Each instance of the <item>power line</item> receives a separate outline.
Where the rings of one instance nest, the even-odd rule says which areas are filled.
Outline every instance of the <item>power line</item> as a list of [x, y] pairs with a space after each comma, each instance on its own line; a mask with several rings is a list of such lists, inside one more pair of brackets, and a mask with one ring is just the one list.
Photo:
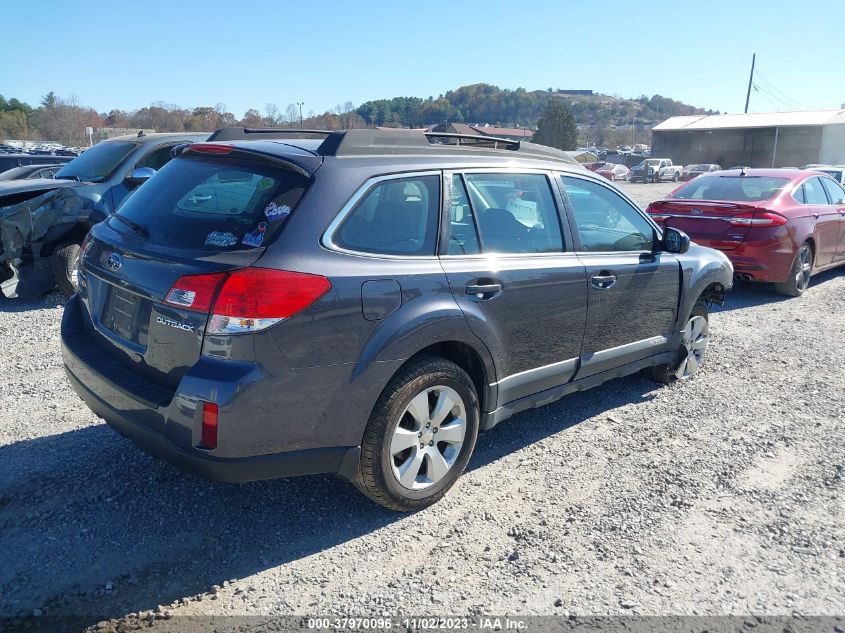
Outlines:
[[782, 111], [783, 109], [790, 110], [794, 110], [795, 108], [761, 86], [753, 82], [752, 86], [756, 92], [775, 108], [776, 111]]
[[776, 97], [755, 84], [751, 85], [757, 94], [776, 111], [780, 112], [785, 110], [787, 111], [794, 110], [794, 108], [777, 99]]
[[779, 96], [781, 101], [792, 104], [794, 108], [812, 109], [808, 105], [792, 97], [780, 89], [757, 70], [755, 73], [755, 77], [768, 91], [776, 96]]

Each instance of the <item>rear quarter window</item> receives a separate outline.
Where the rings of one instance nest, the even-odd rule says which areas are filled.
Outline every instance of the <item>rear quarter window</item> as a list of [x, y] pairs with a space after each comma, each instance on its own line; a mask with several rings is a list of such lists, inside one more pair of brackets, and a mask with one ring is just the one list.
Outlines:
[[358, 252], [387, 255], [412, 256], [434, 255], [437, 236], [440, 200], [440, 177], [435, 174], [383, 180], [372, 185], [364, 194], [345, 218], [339, 228], [332, 236], [332, 241], [341, 248]]
[[[266, 245], [280, 229], [301, 198], [308, 184], [306, 177], [298, 173], [280, 168], [234, 159], [184, 157], [171, 161], [129, 198], [117, 213], [137, 224], [150, 242], [164, 246], [196, 250], [231, 250], [255, 248]], [[119, 221], [110, 224], [120, 230], [128, 230]]]

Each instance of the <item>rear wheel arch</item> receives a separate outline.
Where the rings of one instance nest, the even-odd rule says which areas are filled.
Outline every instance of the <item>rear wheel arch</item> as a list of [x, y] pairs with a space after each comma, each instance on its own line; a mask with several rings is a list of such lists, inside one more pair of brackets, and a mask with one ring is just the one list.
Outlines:
[[81, 244], [93, 224], [85, 222], [80, 222], [68, 231], [57, 238], [46, 244], [41, 248], [41, 256], [51, 256], [59, 249], [70, 244]]
[[800, 247], [803, 243], [807, 243], [810, 247], [813, 258], [813, 262], [815, 265], [816, 254], [817, 250], [816, 249], [816, 245], [815, 240], [813, 236], [808, 236], [802, 243], [798, 248], [800, 249]]
[[420, 350], [407, 359], [405, 363], [397, 370], [397, 374], [408, 365], [417, 361], [422, 357], [438, 357], [455, 363], [469, 375], [475, 387], [481, 411], [485, 410], [489, 398], [488, 387], [494, 380], [480, 352], [467, 343], [452, 340], [435, 343]]

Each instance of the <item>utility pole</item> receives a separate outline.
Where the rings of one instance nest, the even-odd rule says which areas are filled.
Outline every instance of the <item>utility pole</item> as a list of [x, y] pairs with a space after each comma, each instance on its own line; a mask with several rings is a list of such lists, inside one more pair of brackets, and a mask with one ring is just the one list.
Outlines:
[[300, 113], [300, 127], [302, 130], [303, 126], [303, 117], [302, 108], [304, 104], [304, 102], [300, 101], [296, 103], [299, 107]]
[[748, 85], [744, 112], [747, 113], [748, 111], [750, 97], [750, 93], [752, 86], [753, 76], [756, 58], [756, 53], [754, 53], [752, 57], [752, 62]]

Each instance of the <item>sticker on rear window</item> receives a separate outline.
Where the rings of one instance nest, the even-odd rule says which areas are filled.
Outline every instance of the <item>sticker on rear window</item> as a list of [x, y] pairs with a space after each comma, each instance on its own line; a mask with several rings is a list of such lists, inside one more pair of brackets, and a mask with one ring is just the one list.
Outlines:
[[214, 231], [205, 237], [205, 245], [209, 246], [228, 247], [236, 244], [237, 240], [236, 236], [230, 232]]
[[273, 179], [266, 177], [264, 177], [259, 180], [257, 185], [257, 189], [262, 191], [270, 189], [274, 183]]
[[289, 215], [291, 211], [290, 207], [286, 205], [279, 206], [274, 202], [270, 202], [264, 210], [264, 213], [270, 222], [275, 222], [284, 220]]
[[267, 222], [260, 222], [255, 230], [245, 235], [242, 240], [242, 244], [254, 247], [260, 247], [263, 241], [267, 226]]

